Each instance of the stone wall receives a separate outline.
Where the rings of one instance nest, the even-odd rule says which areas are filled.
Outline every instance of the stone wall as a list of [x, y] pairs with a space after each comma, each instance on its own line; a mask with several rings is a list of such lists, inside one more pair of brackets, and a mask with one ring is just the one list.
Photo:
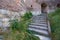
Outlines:
[[5, 29], [9, 27], [9, 22], [10, 24], [9, 20], [12, 20], [16, 18], [17, 19], [20, 21], [20, 16], [23, 16], [26, 11], [16, 12], [8, 10], [2, 9], [0, 9], [0, 28], [3, 28], [3, 30], [7, 30]]
[[[23, 6], [21, 5], [21, 1], [19, 0], [0, 0], [0, 9], [5, 9], [17, 12], [20, 11], [24, 10], [23, 9]], [[23, 4], [23, 3], [22, 2], [22, 4]]]

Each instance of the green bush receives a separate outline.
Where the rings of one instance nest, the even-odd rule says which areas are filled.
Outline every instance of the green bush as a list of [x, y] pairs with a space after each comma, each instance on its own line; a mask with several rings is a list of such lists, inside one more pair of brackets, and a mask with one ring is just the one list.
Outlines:
[[56, 15], [60, 15], [60, 8], [58, 9], [56, 9], [55, 12], [50, 13], [49, 16], [50, 17], [52, 17]]
[[27, 20], [31, 18], [33, 16], [31, 12], [29, 11], [30, 12], [26, 12], [22, 18], [25, 20]]
[[60, 40], [60, 9], [57, 9], [56, 11], [50, 14], [49, 15], [51, 26], [52, 32], [53, 40]]
[[[30, 14], [27, 13], [21, 19], [23, 18], [24, 20], [20, 20], [19, 22], [17, 19], [11, 21], [11, 23], [10, 23], [10, 30], [12, 31], [9, 34], [8, 36], [6, 35], [5, 38], [8, 38], [4, 40], [40, 40], [39, 38], [30, 33], [28, 33], [27, 29], [28, 29], [28, 25], [29, 25], [29, 23], [31, 22], [32, 13], [31, 12], [29, 12]], [[27, 20], [28, 19], [28, 20]], [[7, 36], [7, 37], [6, 36]]]

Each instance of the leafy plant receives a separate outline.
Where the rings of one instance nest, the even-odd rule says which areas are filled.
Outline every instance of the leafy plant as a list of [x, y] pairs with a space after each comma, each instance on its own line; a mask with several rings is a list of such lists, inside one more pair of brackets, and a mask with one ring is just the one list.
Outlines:
[[60, 9], [57, 9], [56, 11], [50, 14], [49, 15], [51, 26], [52, 32], [53, 40], [60, 40]]
[[33, 16], [31, 12], [29, 11], [30, 12], [26, 12], [22, 18], [25, 20], [27, 20], [31, 18]]
[[[32, 15], [29, 11], [30, 14], [26, 13], [21, 19], [24, 19], [19, 21], [16, 19], [11, 21], [10, 26], [11, 33], [10, 31], [9, 35], [7, 35], [7, 39], [5, 40], [41, 40], [39, 38], [33, 35], [32, 37], [32, 34], [27, 31], [29, 23], [31, 22]], [[27, 21], [27, 19], [28, 19], [28, 20]], [[6, 37], [5, 36], [5, 38], [6, 38]]]

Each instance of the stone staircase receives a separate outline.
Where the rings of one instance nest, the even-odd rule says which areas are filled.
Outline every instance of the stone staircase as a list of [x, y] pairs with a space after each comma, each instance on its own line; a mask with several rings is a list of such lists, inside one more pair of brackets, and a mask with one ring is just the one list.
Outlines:
[[28, 30], [32, 32], [33, 32], [34, 35], [37, 36], [42, 40], [51, 40], [50, 35], [48, 28], [49, 27], [47, 21], [47, 14], [40, 14], [42, 15], [34, 16], [33, 15], [32, 21], [29, 26]]

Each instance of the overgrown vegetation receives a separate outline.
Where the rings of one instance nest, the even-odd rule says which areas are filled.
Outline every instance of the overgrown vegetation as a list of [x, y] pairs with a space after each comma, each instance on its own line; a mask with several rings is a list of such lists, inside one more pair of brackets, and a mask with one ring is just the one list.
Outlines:
[[53, 40], [60, 40], [60, 9], [57, 9], [56, 11], [49, 14], [50, 22], [51, 23], [52, 35]]
[[8, 34], [6, 35], [5, 33], [5, 40], [40, 40], [40, 39], [27, 31], [28, 27], [28, 24], [31, 22], [32, 14], [31, 12], [26, 12], [26, 13], [23, 17], [22, 16], [20, 21], [19, 21], [16, 19], [12, 21], [11, 20], [10, 27], [10, 32], [8, 36]]
[[25, 20], [28, 20], [29, 19], [33, 16], [31, 12], [29, 12], [31, 11], [27, 12], [24, 14], [25, 15], [21, 17]]

